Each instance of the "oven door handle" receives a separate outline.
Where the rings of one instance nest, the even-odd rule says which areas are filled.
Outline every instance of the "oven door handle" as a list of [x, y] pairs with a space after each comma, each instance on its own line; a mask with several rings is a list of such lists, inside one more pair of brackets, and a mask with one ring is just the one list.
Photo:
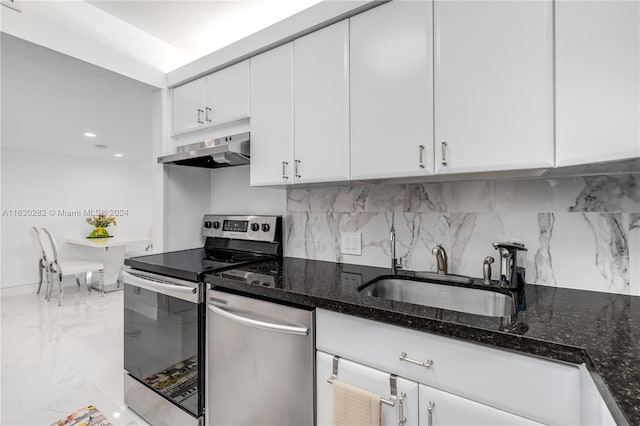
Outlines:
[[309, 328], [303, 327], [291, 326], [266, 322], [248, 318], [231, 313], [214, 305], [208, 304], [208, 309], [212, 312], [223, 317], [235, 322], [245, 325], [257, 328], [290, 334], [307, 336], [309, 333]]
[[135, 285], [151, 290], [155, 289], [161, 291], [169, 291], [188, 294], [196, 294], [197, 290], [196, 288], [172, 284], [166, 283], [162, 283], [154, 280], [139, 278], [133, 275], [123, 271], [123, 280], [125, 283]]

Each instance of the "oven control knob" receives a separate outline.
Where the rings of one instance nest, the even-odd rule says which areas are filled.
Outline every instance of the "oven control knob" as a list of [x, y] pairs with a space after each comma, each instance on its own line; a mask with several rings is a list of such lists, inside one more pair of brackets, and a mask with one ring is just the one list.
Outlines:
[[260, 227], [258, 223], [252, 223], [251, 226], [251, 230], [255, 232], [259, 231]]
[[262, 231], [264, 232], [268, 232], [270, 229], [270, 225], [267, 223], [263, 223], [262, 226]]
[[211, 228], [212, 224], [213, 223], [209, 221], [205, 221], [204, 223], [204, 227], [207, 228]]
[[219, 229], [220, 227], [220, 222], [216, 221], [211, 225], [213, 225], [213, 229]]

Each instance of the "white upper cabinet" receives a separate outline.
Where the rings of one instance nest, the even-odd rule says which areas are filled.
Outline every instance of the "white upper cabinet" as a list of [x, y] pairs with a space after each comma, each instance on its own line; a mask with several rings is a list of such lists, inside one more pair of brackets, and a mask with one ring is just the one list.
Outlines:
[[250, 182], [252, 186], [285, 184], [293, 182], [293, 157], [294, 143], [293, 128], [293, 42], [251, 58], [251, 143]]
[[173, 134], [178, 134], [201, 128], [205, 125], [204, 117], [207, 91], [206, 78], [201, 78], [177, 87], [173, 89]]
[[433, 175], [433, 66], [432, 1], [393, 1], [353, 17], [350, 23], [351, 163], [351, 178], [356, 179]]
[[247, 60], [212, 74], [177, 87], [173, 89], [173, 135], [180, 135], [195, 130], [248, 118], [249, 114], [249, 61]]
[[556, 1], [556, 146], [557, 166], [564, 166], [640, 157], [640, 1]]
[[249, 73], [250, 63], [248, 59], [237, 64], [214, 73], [207, 77], [207, 83], [208, 87], [207, 96], [210, 124], [215, 125], [226, 123], [237, 120], [249, 117]]
[[435, 66], [434, 70], [436, 170], [437, 174], [554, 167], [553, 90], [553, 3], [549, 1], [436, 1], [434, 5]]
[[296, 182], [320, 182], [349, 180], [349, 30], [348, 21], [344, 20], [300, 38], [294, 41], [294, 132], [295, 138], [294, 177]]

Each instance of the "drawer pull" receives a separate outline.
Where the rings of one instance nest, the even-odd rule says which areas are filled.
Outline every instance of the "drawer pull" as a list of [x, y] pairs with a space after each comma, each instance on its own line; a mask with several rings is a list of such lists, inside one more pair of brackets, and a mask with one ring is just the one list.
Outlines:
[[429, 401], [427, 409], [428, 417], [428, 426], [433, 426], [433, 412], [435, 408], [435, 402], [431, 401]]
[[404, 361], [430, 369], [433, 365], [433, 361], [429, 359], [425, 362], [415, 360], [408, 358], [407, 353], [403, 351], [400, 355], [399, 360]]
[[398, 426], [405, 426], [407, 421], [407, 420], [404, 413], [404, 400], [406, 397], [406, 393], [402, 392], [399, 398], [398, 397], [399, 405], [399, 419]]

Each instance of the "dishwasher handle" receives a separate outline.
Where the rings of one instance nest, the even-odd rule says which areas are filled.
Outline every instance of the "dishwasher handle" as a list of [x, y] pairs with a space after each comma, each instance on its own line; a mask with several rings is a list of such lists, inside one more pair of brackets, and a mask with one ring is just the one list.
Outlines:
[[297, 335], [307, 336], [309, 333], [309, 328], [303, 327], [291, 326], [266, 322], [248, 318], [231, 313], [214, 305], [208, 304], [208, 309], [212, 312], [230, 320], [241, 324], [253, 327], [278, 332]]

